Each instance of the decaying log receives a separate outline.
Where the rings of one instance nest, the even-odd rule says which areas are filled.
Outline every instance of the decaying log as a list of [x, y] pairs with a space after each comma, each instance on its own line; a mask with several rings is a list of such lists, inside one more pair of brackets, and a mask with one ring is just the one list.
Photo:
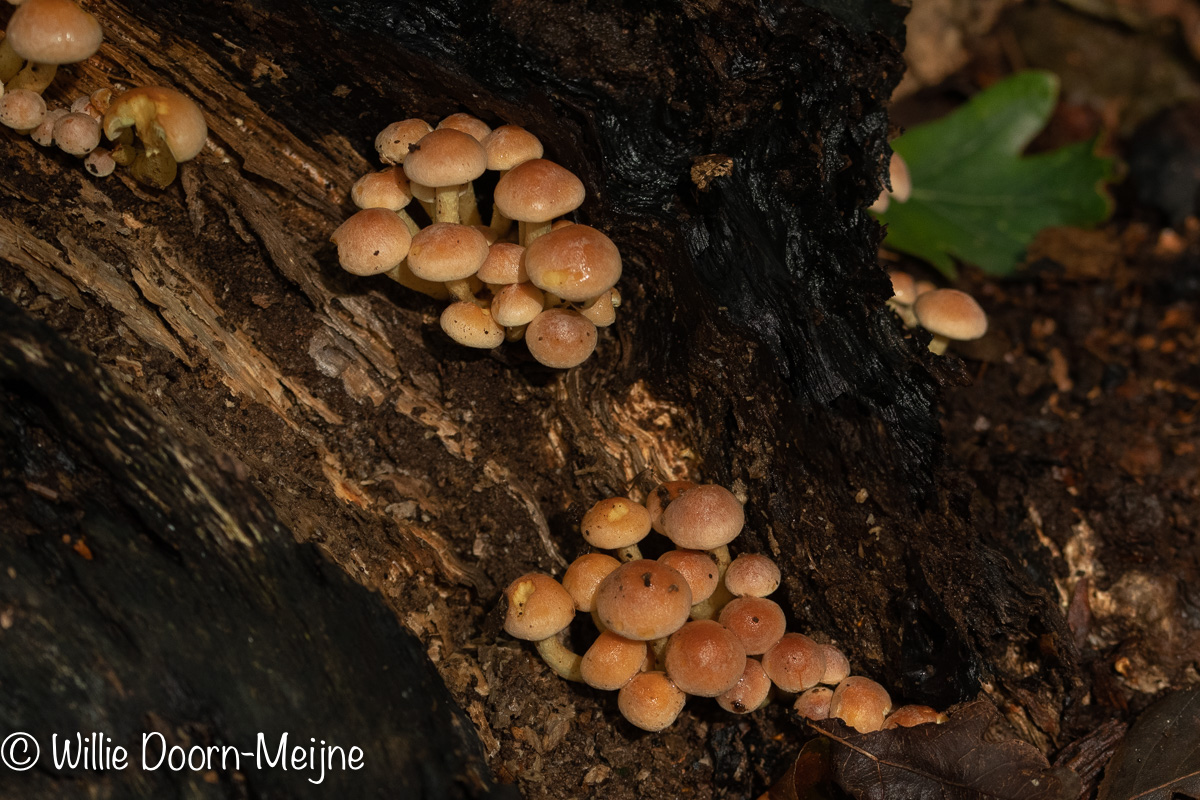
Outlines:
[[[785, 604], [796, 627], [837, 640], [860, 672], [884, 681], [906, 700], [944, 706], [988, 688], [1002, 698], [1020, 697], [1022, 731], [1046, 745], [1075, 684], [1077, 655], [1054, 599], [1020, 570], [988, 531], [987, 510], [966, 478], [944, 467], [937, 408], [939, 391], [966, 381], [957, 361], [935, 359], [903, 336], [883, 304], [890, 287], [875, 258], [881, 231], [864, 209], [878, 192], [889, 130], [885, 102], [900, 76], [903, 10], [887, 2], [609, 4], [537, 1], [299, 4], [268, 0], [217, 2], [114, 0], [92, 4], [109, 37], [98, 57], [67, 71], [52, 92], [60, 101], [108, 82], [172, 84], [199, 99], [211, 124], [211, 147], [163, 194], [147, 193], [122, 176], [94, 181], [74, 161], [11, 135], [0, 140], [0, 193], [14, 213], [0, 221], [0, 291], [86, 351], [153, 408], [180, 439], [234, 459], [284, 526], [386, 599], [403, 623], [425, 640], [430, 657], [481, 735], [493, 769], [534, 796], [560, 796], [636, 735], [617, 724], [614, 703], [549, 678], [526, 648], [501, 637], [493, 607], [505, 583], [529, 569], [557, 570], [583, 548], [575, 527], [582, 510], [608, 492], [642, 492], [656, 480], [688, 476], [727, 484], [748, 501], [747, 547], [775, 555], [785, 572]], [[517, 346], [484, 355], [455, 348], [436, 329], [437, 306], [381, 278], [357, 279], [339, 272], [328, 236], [350, 209], [346, 196], [354, 178], [372, 168], [374, 134], [388, 122], [415, 114], [432, 120], [456, 110], [526, 126], [545, 142], [548, 155], [581, 175], [590, 195], [578, 218], [609, 232], [626, 259], [621, 317], [586, 366], [561, 375], [538, 368]], [[677, 725], [684, 738], [673, 753], [621, 758], [694, 758], [708, 719], [700, 711]], [[664, 796], [714, 780], [705, 766], [656, 779]], [[1036, 655], [1042, 671], [1031, 681], [1025, 665]], [[723, 777], [746, 790], [756, 776]]]

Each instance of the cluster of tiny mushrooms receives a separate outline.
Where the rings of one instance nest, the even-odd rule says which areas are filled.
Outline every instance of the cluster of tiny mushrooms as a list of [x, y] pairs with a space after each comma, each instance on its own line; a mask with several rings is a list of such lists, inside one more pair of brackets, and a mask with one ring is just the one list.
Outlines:
[[[576, 210], [586, 197], [583, 183], [571, 171], [543, 157], [543, 146], [535, 135], [516, 125], [504, 125], [493, 129], [475, 116], [459, 112], [442, 120], [435, 128], [422, 119], [406, 119], [387, 126], [374, 142], [385, 169], [362, 176], [352, 188], [351, 199], [360, 208], [332, 234], [342, 268], [362, 277], [384, 273], [406, 287], [440, 300], [454, 300], [441, 314], [441, 327], [451, 339], [467, 347], [488, 349], [523, 338], [533, 358], [547, 366], [564, 370], [582, 363], [595, 351], [599, 327], [611, 326], [622, 297], [614, 287], [621, 275], [621, 257], [615, 244], [598, 229], [559, 218]], [[473, 183], [489, 170], [498, 172], [488, 225], [483, 224]], [[407, 211], [415, 198], [430, 223], [422, 228]]]
[[[598, 551], [582, 555], [569, 565], [560, 582], [541, 572], [522, 575], [507, 587], [506, 633], [535, 643], [543, 659], [559, 676], [617, 694], [619, 712], [637, 728], [657, 732], [674, 723], [689, 696], [714, 698], [725, 711], [745, 715], [765, 706], [773, 695], [796, 696], [793, 707], [801, 716], [815, 720], [837, 718], [862, 733], [945, 720], [945, 716], [927, 706], [910, 705], [894, 708], [885, 688], [869, 678], [851, 675], [849, 661], [837, 647], [788, 630], [784, 609], [767, 597], [779, 587], [782, 573], [775, 562], [762, 554], [743, 553], [731, 559], [729, 547], [746, 525], [743, 505], [732, 492], [718, 485], [671, 480], [649, 493], [644, 505], [624, 496], [600, 500], [582, 517], [582, 537]], [[564, 640], [577, 612], [589, 614], [600, 632], [582, 656], [570, 650]], [[652, 530], [667, 537], [674, 546], [656, 559], [644, 559], [639, 546]]]
[[[139, 182], [155, 188], [165, 188], [175, 179], [178, 163], [195, 158], [207, 140], [207, 127], [199, 107], [182, 93], [166, 87], [141, 87], [122, 92], [105, 86], [75, 100], [69, 108], [48, 109], [42, 94], [51, 83], [59, 66], [84, 61], [98, 51], [104, 36], [97, 18], [79, 7], [73, 0], [8, 0], [16, 7], [0, 42], [0, 124], [30, 136], [40, 146], [54, 146], [71, 155], [85, 159], [85, 168], [98, 178], [110, 175], [118, 165], [126, 166]], [[112, 143], [111, 149], [100, 147], [102, 132]]]
[[[887, 303], [909, 328], [922, 327], [934, 334], [928, 349], [939, 356], [944, 353], [950, 341], [968, 341], [980, 338], [987, 332], [988, 322], [985, 312], [969, 294], [955, 289], [939, 289], [929, 281], [915, 279], [907, 273], [899, 270], [889, 270], [894, 295]], [[893, 152], [890, 161], [890, 189], [884, 189], [869, 210], [878, 213], [884, 213], [892, 202], [903, 203], [911, 197], [912, 184], [908, 167], [900, 155]]]

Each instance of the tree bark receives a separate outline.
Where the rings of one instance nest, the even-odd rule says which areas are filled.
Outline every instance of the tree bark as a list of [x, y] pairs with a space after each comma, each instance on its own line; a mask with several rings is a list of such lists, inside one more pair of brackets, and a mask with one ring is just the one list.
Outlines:
[[[638, 755], [611, 697], [582, 692], [546, 674], [529, 649], [500, 634], [496, 601], [507, 582], [530, 569], [557, 571], [585, 548], [576, 527], [582, 511], [606, 494], [643, 492], [659, 480], [689, 477], [730, 485], [747, 503], [749, 526], [740, 547], [773, 555], [785, 573], [782, 599], [795, 629], [830, 637], [849, 653], [856, 672], [879, 679], [907, 701], [945, 706], [986, 689], [1001, 699], [1020, 698], [1009, 713], [1028, 737], [1049, 747], [1078, 676], [1077, 655], [1054, 599], [1014, 565], [1008, 544], [993, 536], [971, 481], [945, 464], [936, 404], [942, 387], [966, 382], [960, 361], [934, 358], [902, 333], [883, 303], [891, 289], [875, 258], [881, 230], [864, 209], [879, 192], [889, 130], [885, 103], [901, 74], [902, 10], [883, 0], [758, 5], [518, 2], [292, 4], [268, 0], [206, 4], [126, 0], [94, 5], [108, 36], [99, 57], [67, 71], [52, 93], [61, 100], [111, 82], [173, 85], [199, 99], [210, 124], [212, 146], [164, 193], [148, 193], [122, 176], [94, 181], [72, 160], [9, 134], [0, 145], [0, 190], [15, 213], [0, 221], [0, 287], [6, 296], [86, 351], [187, 445], [237, 463], [282, 525], [381, 596], [417, 636], [482, 738], [492, 769], [531, 796], [567, 796], [604, 760], [631, 768], [612, 779], [611, 794], [719, 785], [749, 793], [772, 768], [771, 733], [789, 728], [781, 713], [750, 720], [764, 745], [749, 771], [724, 770], [720, 722], [708, 744], [719, 763], [683, 773], [637, 779], [641, 767], [687, 757], [719, 716], [686, 713], [661, 753]], [[621, 316], [586, 365], [562, 374], [537, 367], [517, 345], [481, 355], [451, 345], [437, 327], [438, 306], [383, 279], [343, 275], [327, 237], [349, 212], [348, 187], [372, 167], [375, 132], [409, 115], [434, 120], [457, 110], [529, 128], [589, 189], [578, 218], [607, 232], [625, 257]], [[1041, 663], [1036, 679], [1025, 678], [1030, 657]]]

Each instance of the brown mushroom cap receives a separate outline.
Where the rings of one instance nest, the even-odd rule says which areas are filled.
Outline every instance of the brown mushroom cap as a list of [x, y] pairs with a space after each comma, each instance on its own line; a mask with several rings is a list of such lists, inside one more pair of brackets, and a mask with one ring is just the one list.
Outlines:
[[438, 222], [420, 230], [412, 239], [411, 248], [408, 254], [409, 267], [416, 276], [431, 281], [449, 281], [466, 279], [476, 274], [488, 254], [488, 247], [485, 237], [471, 226], [444, 222]]
[[964, 341], [978, 339], [986, 333], [988, 326], [987, 316], [974, 298], [963, 292], [952, 289], [936, 289], [919, 295], [913, 305], [913, 309], [921, 326], [935, 334], [958, 341]]
[[741, 677], [746, 667], [746, 653], [737, 637], [714, 620], [698, 620], [689, 622], [672, 634], [667, 644], [664, 662], [666, 672], [679, 689], [688, 694], [714, 698], [732, 689]]
[[491, 306], [492, 317], [501, 325], [508, 327], [516, 327], [528, 324], [542, 312], [544, 305], [544, 295], [541, 290], [529, 283], [509, 284], [494, 295]]
[[144, 118], [160, 130], [175, 162], [184, 162], [195, 158], [203, 148], [207, 138], [207, 126], [202, 112], [195, 102], [182, 93], [168, 87], [141, 87], [126, 92], [115, 98], [103, 118], [104, 133], [111, 140], [117, 139], [123, 131], [134, 125], [137, 119]]
[[352, 201], [360, 208], [384, 208], [394, 211], [398, 211], [408, 206], [413, 199], [409, 183], [401, 168], [394, 166], [380, 171], [369, 173], [359, 178], [352, 187], [350, 194]]
[[707, 483], [687, 491], [667, 506], [663, 513], [661, 523], [663, 533], [679, 547], [689, 549], [711, 549], [727, 544], [737, 537], [744, 526], [745, 519], [743, 506], [732, 493], [723, 487]]
[[47, 118], [47, 111], [45, 102], [41, 95], [29, 90], [17, 89], [6, 92], [0, 98], [0, 124], [18, 131], [29, 131], [37, 128]]
[[625, 719], [637, 727], [651, 732], [663, 730], [674, 722], [686, 703], [686, 694], [679, 690], [665, 673], [660, 671], [639, 672], [619, 690], [618, 707]]
[[571, 563], [562, 578], [562, 584], [571, 596], [577, 610], [590, 612], [595, 609], [595, 595], [601, 581], [621, 565], [615, 557], [600, 553], [589, 553], [581, 556]]
[[494, 192], [494, 203], [504, 216], [514, 220], [539, 223], [548, 222], [578, 208], [586, 197], [582, 182], [570, 171], [551, 161], [539, 158], [523, 162], [501, 177]]
[[614, 289], [609, 289], [598, 298], [580, 308], [580, 313], [598, 327], [608, 327], [616, 321], [616, 303], [614, 303], [614, 296], [619, 297]]
[[115, 170], [116, 164], [112, 156], [110, 151], [104, 148], [96, 148], [87, 155], [84, 161], [85, 169], [91, 174], [97, 177], [106, 177], [111, 174]]
[[787, 633], [762, 656], [763, 666], [771, 680], [784, 692], [800, 692], [815, 686], [819, 681], [825, 670], [824, 655], [819, 645], [808, 637], [797, 633]]
[[581, 523], [581, 533], [588, 543], [601, 549], [612, 550], [628, 547], [640, 542], [650, 531], [649, 513], [643, 507], [627, 498], [621, 497], [614, 497], [598, 501], [583, 517]]
[[686, 578], [692, 593], [693, 604], [700, 603], [709, 598], [717, 588], [720, 580], [718, 566], [712, 554], [703, 550], [674, 549], [663, 553], [657, 560], [678, 571]]
[[889, 270], [888, 274], [890, 278], [893, 291], [893, 300], [902, 305], [912, 305], [917, 297], [916, 280], [909, 274], [899, 270]]
[[718, 618], [719, 622], [736, 635], [749, 655], [759, 655], [764, 653], [780, 641], [786, 632], [786, 617], [781, 607], [775, 602], [765, 598], [743, 597], [732, 600], [721, 609]]
[[403, 163], [403, 169], [412, 182], [431, 187], [447, 187], [465, 184], [476, 179], [486, 170], [487, 158], [486, 153], [476, 139], [470, 135], [450, 128], [440, 128], [427, 134], [411, 147]]
[[360, 210], [341, 224], [330, 237], [338, 249], [339, 262], [344, 269], [356, 275], [367, 276], [383, 273], [396, 267], [408, 255], [411, 239], [408, 228], [400, 217], [394, 212], [386, 209], [376, 208]]
[[661, 516], [666, 507], [683, 493], [699, 485], [691, 481], [680, 480], [665, 482], [650, 492], [645, 501], [645, 505], [650, 514], [652, 527], [655, 532], [662, 533], [661, 522]]
[[[42, 120], [35, 129], [30, 132], [31, 139], [36, 143], [42, 146], [51, 146], [53, 142], [53, 130], [57, 121], [70, 112], [63, 108], [47, 110]], [[3, 101], [0, 101], [0, 121], [2, 117]]]
[[889, 164], [889, 168], [891, 189], [890, 193], [893, 200], [900, 203], [906, 202], [911, 196], [912, 188], [911, 176], [905, 160], [897, 153], [893, 151]]
[[375, 139], [375, 147], [381, 160], [385, 164], [403, 164], [411, 146], [433, 130], [432, 126], [423, 120], [414, 118], [391, 123], [380, 132]]
[[646, 642], [627, 639], [609, 631], [603, 631], [583, 656], [581, 664], [581, 672], [584, 682], [594, 688], [607, 691], [618, 690], [640, 671], [646, 660], [649, 646]]
[[505, 285], [521, 283], [529, 280], [523, 261], [524, 248], [518, 244], [503, 242], [496, 242], [490, 245], [488, 255], [477, 274], [481, 281], [490, 284]]
[[509, 585], [505, 593], [508, 603], [508, 608], [504, 628], [507, 633], [516, 638], [533, 641], [540, 641], [550, 638], [567, 627], [574, 618], [575, 606], [570, 596], [562, 586], [550, 576], [538, 573], [531, 573], [518, 578]]
[[504, 125], [493, 129], [482, 142], [488, 156], [488, 169], [500, 171], [509, 170], [526, 161], [542, 158], [543, 146], [536, 136], [521, 127], [513, 125]]
[[491, 349], [500, 346], [504, 340], [504, 328], [491, 317], [489, 311], [472, 302], [458, 301], [446, 307], [440, 317], [440, 324], [444, 332], [457, 343], [469, 347], [483, 349]]
[[757, 710], [766, 702], [772, 684], [758, 660], [748, 658], [742, 675], [734, 687], [716, 698], [718, 703], [723, 709], [732, 713], [745, 714]]
[[834, 690], [826, 686], [817, 686], [806, 690], [797, 697], [793, 707], [802, 717], [813, 720], [823, 720], [829, 717], [830, 706]]
[[942, 724], [947, 720], [947, 716], [929, 706], [921, 705], [904, 705], [891, 712], [885, 719], [882, 726], [883, 731], [900, 727], [912, 727], [923, 724]]
[[654, 561], [644, 559], [627, 562], [616, 569], [601, 582], [596, 595], [596, 608], [598, 616], [605, 627], [626, 638], [645, 641], [663, 638], [681, 628], [687, 621], [692, 603], [690, 588], [682, 575], [675, 570]]
[[620, 279], [622, 268], [620, 255], [614, 243], [601, 232], [587, 225], [577, 224], [541, 235], [527, 247], [524, 259], [529, 278], [535, 285], [570, 302], [584, 302], [598, 297], [609, 290]]
[[730, 593], [737, 596], [767, 597], [779, 587], [781, 575], [778, 565], [770, 558], [760, 554], [749, 553], [740, 555], [731, 562], [725, 573], [725, 584]]
[[98, 50], [103, 39], [103, 32], [96, 17], [80, 8], [73, 0], [27, 0], [13, 13], [6, 31], [6, 38], [13, 50], [22, 58], [36, 63], [60, 65], [79, 62], [88, 58]]
[[585, 361], [595, 350], [598, 336], [596, 326], [573, 309], [553, 308], [542, 312], [530, 323], [525, 335], [526, 344], [532, 356], [543, 365], [559, 369], [569, 369]]
[[99, 123], [91, 116], [85, 113], [68, 113], [60, 118], [55, 124], [53, 132], [53, 143], [61, 150], [71, 155], [82, 157], [87, 155], [99, 146], [101, 135]]
[[470, 114], [459, 112], [448, 116], [438, 124], [437, 129], [453, 129], [469, 135], [482, 144], [492, 130], [488, 125], [478, 118]]
[[820, 646], [825, 657], [826, 668], [820, 682], [830, 686], [835, 686], [850, 675], [850, 664], [844, 653], [838, 648], [830, 644], [822, 644]]
[[884, 687], [871, 679], [859, 676], [850, 676], [838, 684], [832, 695], [829, 715], [841, 720], [860, 733], [867, 733], [880, 730], [891, 708], [891, 699]]

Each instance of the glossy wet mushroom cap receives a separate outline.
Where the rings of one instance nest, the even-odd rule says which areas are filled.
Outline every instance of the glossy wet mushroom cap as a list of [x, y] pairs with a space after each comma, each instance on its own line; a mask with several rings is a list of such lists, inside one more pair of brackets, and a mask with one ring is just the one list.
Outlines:
[[832, 696], [829, 715], [841, 720], [860, 733], [868, 733], [880, 730], [892, 706], [890, 697], [884, 687], [871, 679], [860, 676], [850, 676], [837, 685]]
[[693, 550], [673, 549], [662, 554], [657, 561], [678, 570], [687, 580], [692, 593], [693, 604], [702, 602], [710, 597], [716, 589], [720, 580], [718, 564], [710, 552], [702, 550]]
[[668, 505], [662, 515], [661, 526], [663, 531], [678, 547], [688, 549], [713, 549], [727, 544], [737, 537], [744, 527], [745, 519], [743, 506], [732, 493], [723, 487], [712, 484], [705, 484], [687, 491]]
[[602, 500], [593, 505], [584, 515], [581, 521], [581, 532], [585, 540], [594, 547], [607, 550], [616, 550], [638, 544], [650, 531], [649, 515], [645, 508], [627, 498], [621, 497], [614, 497]]
[[685, 578], [677, 571], [654, 561], [642, 559], [625, 563], [612, 572], [601, 582], [596, 595], [597, 614], [606, 628], [626, 638], [645, 641], [663, 638], [681, 628], [687, 621], [692, 603], [691, 593]]
[[447, 187], [463, 185], [478, 178], [486, 170], [487, 156], [479, 142], [471, 135], [449, 128], [441, 128], [427, 134], [411, 147], [403, 163], [403, 168], [410, 181], [429, 187]]
[[596, 591], [603, 579], [620, 566], [620, 562], [614, 557], [600, 553], [589, 553], [581, 556], [571, 563], [562, 578], [562, 584], [571, 596], [578, 610], [589, 612], [594, 611]]
[[658, 533], [662, 533], [661, 522], [662, 513], [669, 504], [685, 492], [698, 486], [695, 482], [684, 480], [663, 482], [650, 493], [645, 500], [645, 505], [650, 514], [652, 529]]
[[583, 656], [581, 670], [584, 682], [593, 688], [608, 691], [616, 690], [622, 687], [639, 672], [646, 661], [649, 646], [646, 642], [627, 639], [609, 631], [603, 631]]
[[786, 617], [781, 607], [775, 602], [765, 598], [744, 597], [733, 599], [722, 608], [718, 617], [719, 622], [736, 635], [749, 655], [759, 655], [764, 653], [780, 641], [786, 632]]
[[505, 631], [515, 638], [532, 641], [540, 641], [550, 638], [567, 627], [574, 617], [575, 607], [571, 597], [563, 587], [550, 576], [538, 573], [531, 573], [522, 576], [511, 583], [505, 591], [508, 606], [504, 627]]
[[510, 219], [528, 222], [548, 222], [578, 208], [586, 197], [582, 182], [573, 173], [561, 166], [545, 159], [533, 159], [520, 164], [501, 177], [494, 192], [494, 202], [502, 214]]
[[583, 363], [595, 350], [598, 337], [596, 326], [573, 309], [552, 308], [544, 311], [533, 320], [526, 331], [525, 338], [530, 354], [543, 365], [558, 369], [568, 369]]
[[482, 142], [488, 156], [488, 170], [507, 171], [527, 161], [541, 158], [543, 154], [543, 146], [536, 136], [521, 127], [513, 125], [504, 125], [493, 129]]
[[60, 65], [80, 62], [92, 56], [99, 48], [103, 39], [103, 32], [96, 17], [80, 8], [73, 0], [27, 0], [13, 13], [6, 31], [6, 38], [13, 50], [22, 58], [40, 64]]
[[413, 238], [408, 257], [408, 263], [414, 275], [426, 280], [443, 282], [466, 279], [476, 274], [488, 255], [488, 245], [484, 236], [473, 227], [454, 223], [438, 222], [421, 229]]
[[444, 308], [440, 318], [440, 326], [449, 337], [459, 344], [468, 347], [480, 349], [491, 349], [500, 346], [504, 341], [504, 328], [492, 318], [489, 311], [472, 302], [458, 301]]
[[362, 209], [344, 221], [331, 236], [331, 241], [337, 246], [339, 262], [344, 269], [356, 275], [367, 276], [386, 272], [396, 267], [408, 255], [411, 239], [407, 226], [395, 212], [385, 209]]
[[772, 684], [762, 667], [760, 662], [754, 659], [747, 659], [743, 673], [738, 682], [729, 690], [716, 698], [719, 705], [728, 712], [739, 714], [750, 713], [762, 707], [767, 701]]
[[730, 593], [736, 596], [766, 597], [778, 589], [782, 575], [777, 564], [770, 558], [760, 554], [750, 553], [740, 555], [731, 562], [726, 571], [725, 584]]
[[824, 655], [818, 644], [808, 637], [797, 633], [787, 633], [762, 656], [763, 666], [771, 680], [783, 691], [794, 693], [803, 691], [817, 685], [825, 670]]
[[677, 687], [663, 671], [639, 672], [620, 689], [618, 696], [618, 708], [627, 721], [641, 729], [653, 732], [663, 730], [674, 722], [685, 705], [687, 695]]
[[732, 689], [741, 677], [746, 666], [746, 653], [737, 637], [715, 620], [698, 620], [687, 623], [669, 638], [666, 648], [664, 662], [666, 672], [678, 688], [691, 696], [715, 697]]
[[383, 208], [396, 211], [406, 208], [411, 202], [413, 198], [409, 183], [401, 168], [394, 166], [380, 171], [369, 173], [359, 178], [351, 188], [350, 197], [358, 208]]
[[614, 243], [601, 232], [589, 226], [577, 224], [541, 235], [526, 248], [524, 260], [530, 281], [540, 288], [570, 302], [582, 303], [598, 297], [614, 286], [621, 276], [622, 266], [620, 255]]

